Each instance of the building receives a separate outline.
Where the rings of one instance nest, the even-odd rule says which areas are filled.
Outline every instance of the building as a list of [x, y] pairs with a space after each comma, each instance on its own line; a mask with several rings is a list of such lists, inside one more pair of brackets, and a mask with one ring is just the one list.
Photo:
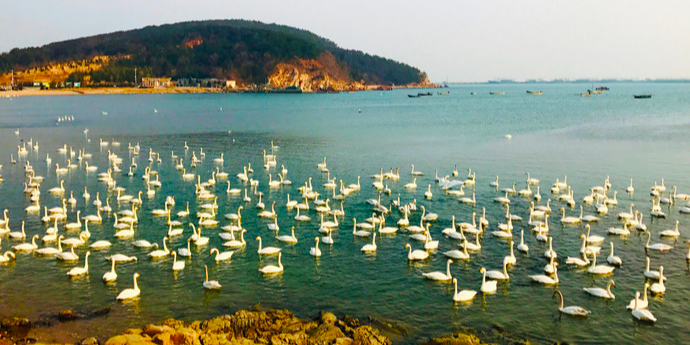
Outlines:
[[171, 80], [171, 78], [157, 78], [144, 77], [142, 80], [141, 86], [145, 88], [169, 88], [173, 86]]

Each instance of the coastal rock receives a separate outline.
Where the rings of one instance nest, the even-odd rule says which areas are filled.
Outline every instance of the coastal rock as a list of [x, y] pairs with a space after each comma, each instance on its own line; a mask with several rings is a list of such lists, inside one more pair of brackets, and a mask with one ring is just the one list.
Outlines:
[[354, 340], [354, 344], [371, 345], [390, 345], [392, 344], [391, 340], [379, 334], [378, 330], [374, 329], [369, 326], [362, 326], [355, 329], [352, 338]]
[[323, 323], [320, 325], [310, 333], [311, 338], [317, 343], [322, 344], [330, 344], [338, 338], [346, 338], [345, 334], [337, 327], [332, 323]]
[[328, 312], [324, 312], [321, 316], [321, 322], [324, 323], [334, 323], [337, 321], [337, 317], [332, 313]]
[[144, 336], [137, 334], [125, 334], [110, 338], [104, 345], [155, 345], [148, 336]]
[[472, 334], [457, 333], [452, 335], [432, 339], [424, 345], [485, 345], [486, 343], [482, 342], [479, 338]]
[[79, 344], [80, 345], [99, 345], [99, 340], [93, 337], [89, 337], [82, 340]]
[[77, 319], [79, 316], [73, 310], [67, 309], [69, 310], [63, 310], [58, 313], [58, 319], [61, 321], [69, 321]]
[[31, 322], [26, 318], [21, 318], [14, 317], [10, 318], [4, 318], [0, 323], [0, 327], [4, 329], [8, 328], [17, 327], [29, 327], [31, 326]]

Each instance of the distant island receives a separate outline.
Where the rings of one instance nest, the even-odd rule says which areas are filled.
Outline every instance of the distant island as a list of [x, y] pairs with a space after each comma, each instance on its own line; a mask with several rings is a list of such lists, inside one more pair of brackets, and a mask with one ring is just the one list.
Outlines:
[[19, 48], [0, 54], [0, 87], [4, 90], [27, 88], [53, 89], [68, 88], [73, 89], [120, 87], [132, 89], [166, 89], [183, 88], [184, 92], [192, 92], [198, 88], [231, 91], [280, 92], [333, 92], [372, 89], [389, 89], [397, 87], [432, 87], [425, 72], [406, 64], [359, 51], [340, 48], [333, 42], [308, 31], [288, 26], [241, 20], [213, 20], [186, 22], [148, 27], [58, 42], [39, 47]]

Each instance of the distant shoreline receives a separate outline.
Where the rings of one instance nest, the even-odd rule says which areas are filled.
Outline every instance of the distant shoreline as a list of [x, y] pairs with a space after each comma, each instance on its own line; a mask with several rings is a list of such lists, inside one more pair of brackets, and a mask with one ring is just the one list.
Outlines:
[[[71, 88], [42, 90], [38, 89], [30, 89], [7, 91], [0, 91], [0, 97], [48, 96], [63, 96], [86, 95], [112, 95], [135, 94], [184, 94], [215, 93], [292, 93], [290, 92], [281, 92], [276, 90], [264, 91], [258, 91], [246, 89], [239, 89], [229, 90], [213, 88], [189, 87], [155, 88], [119, 87], [106, 87], [102, 88]], [[434, 83], [429, 85], [409, 85], [392, 87], [392, 89], [409, 89], [432, 88], [440, 87]], [[374, 91], [383, 90], [381, 85], [368, 85], [362, 90], [344, 90], [338, 92]], [[322, 92], [294, 92], [297, 93], [306, 93], [310, 94]]]

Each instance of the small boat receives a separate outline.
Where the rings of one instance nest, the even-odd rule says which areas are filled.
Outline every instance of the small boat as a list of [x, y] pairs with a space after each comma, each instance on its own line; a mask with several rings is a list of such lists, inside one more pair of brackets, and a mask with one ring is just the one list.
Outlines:
[[428, 92], [424, 93], [418, 93], [417, 95], [418, 97], [425, 96], [431, 96], [432, 94], [431, 92]]
[[580, 96], [583, 97], [591, 97], [591, 94], [587, 93], [581, 93]]
[[603, 92], [603, 90], [594, 90], [588, 89], [588, 93], [591, 94], [602, 94]]
[[505, 95], [505, 92], [490, 92], [490, 95]]
[[441, 95], [448, 95], [451, 93], [449, 92], [439, 92], [436, 94]]
[[637, 94], [639, 95], [634, 95], [634, 98], [637, 99], [648, 99], [652, 97], [652, 95], [650, 94]]
[[536, 95], [542, 95], [543, 93], [543, 91], [534, 91], [526, 90], [527, 94]]
[[471, 92], [470, 95], [474, 95], [472, 96], [477, 95], [479, 94], [476, 92]]
[[408, 97], [411, 98], [416, 98], [420, 96], [416, 95], [408, 94]]
[[606, 91], [611, 90], [608, 87], [604, 86], [599, 86], [601, 87], [597, 87], [596, 90], [599, 91]]

